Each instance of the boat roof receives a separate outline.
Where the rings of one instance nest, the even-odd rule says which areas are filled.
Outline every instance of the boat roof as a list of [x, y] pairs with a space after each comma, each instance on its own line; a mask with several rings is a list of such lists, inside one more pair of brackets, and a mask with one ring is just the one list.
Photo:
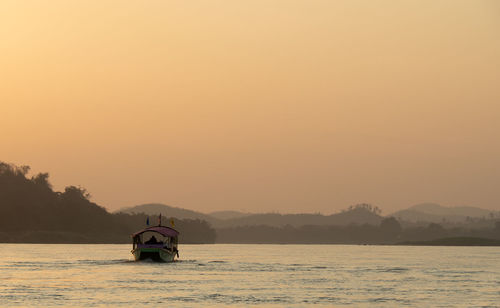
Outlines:
[[172, 228], [164, 226], [153, 226], [137, 232], [132, 235], [132, 237], [135, 237], [143, 233], [148, 232], [155, 232], [160, 234], [164, 236], [173, 237], [175, 237], [179, 235], [179, 232], [176, 230]]

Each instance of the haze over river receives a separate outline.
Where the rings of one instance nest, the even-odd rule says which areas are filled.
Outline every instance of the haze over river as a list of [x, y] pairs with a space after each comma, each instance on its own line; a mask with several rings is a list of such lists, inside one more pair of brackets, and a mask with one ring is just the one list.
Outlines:
[[130, 252], [131, 245], [85, 245], [3, 244], [0, 259], [0, 306], [157, 306], [192, 307], [225, 306], [302, 307], [312, 305], [322, 306], [407, 306], [424, 307], [475, 306], [498, 307], [500, 303], [500, 247], [424, 247], [394, 246], [303, 245], [180, 245], [180, 261], [169, 264], [146, 262], [133, 262]]

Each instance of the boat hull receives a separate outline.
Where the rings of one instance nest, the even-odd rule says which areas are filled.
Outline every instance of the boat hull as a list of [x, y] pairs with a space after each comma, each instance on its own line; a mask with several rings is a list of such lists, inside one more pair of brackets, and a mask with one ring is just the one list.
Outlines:
[[137, 248], [131, 251], [134, 256], [135, 261], [145, 260], [150, 259], [154, 261], [161, 262], [174, 262], [177, 255], [178, 255], [176, 251], [173, 251], [161, 248]]

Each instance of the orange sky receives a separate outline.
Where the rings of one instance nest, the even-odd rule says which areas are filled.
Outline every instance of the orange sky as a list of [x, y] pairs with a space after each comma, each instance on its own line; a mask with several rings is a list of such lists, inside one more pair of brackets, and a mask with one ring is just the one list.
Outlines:
[[89, 190], [94, 201], [110, 209], [155, 201], [201, 211], [231, 209], [255, 212], [312, 212], [333, 213], [352, 204], [367, 202], [381, 207], [386, 213], [428, 200], [446, 205], [472, 205], [500, 211], [500, 1], [355, 1], [304, 0], [208, 1], [30, 1], [4, 0], [0, 4], [0, 161], [30, 165], [35, 172], [48, 171], [55, 189], [62, 190], [67, 185], [81, 185]]

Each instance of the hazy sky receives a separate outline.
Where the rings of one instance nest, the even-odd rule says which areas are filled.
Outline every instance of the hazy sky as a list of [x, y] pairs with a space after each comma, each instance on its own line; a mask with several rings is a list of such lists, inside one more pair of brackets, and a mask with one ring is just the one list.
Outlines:
[[200, 1], [55, 1], [1, 0], [0, 11], [0, 161], [31, 165], [34, 172], [49, 172], [56, 191], [68, 185], [80, 185], [88, 189], [94, 201], [110, 209], [155, 201], [200, 211], [232, 209], [255, 212], [312, 212], [333, 213], [352, 204], [367, 202], [381, 207], [386, 213], [427, 200], [449, 206], [470, 205], [500, 210], [500, 1], [420, 1], [318, 1], [314, 0]]

